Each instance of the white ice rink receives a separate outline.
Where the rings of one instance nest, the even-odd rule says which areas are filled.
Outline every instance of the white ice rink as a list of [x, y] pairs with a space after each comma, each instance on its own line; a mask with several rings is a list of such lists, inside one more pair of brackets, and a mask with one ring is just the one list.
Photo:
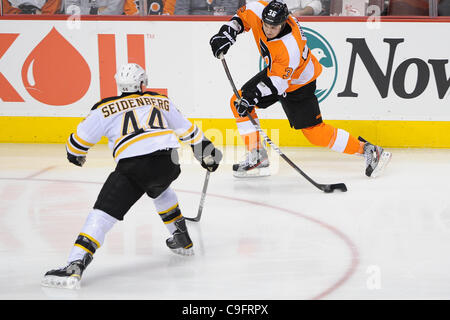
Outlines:
[[[223, 165], [211, 176], [203, 214], [200, 223], [189, 222], [188, 226], [194, 243], [195, 257], [176, 256], [164, 245], [169, 233], [155, 211], [152, 201], [144, 196], [111, 231], [84, 274], [80, 290], [41, 288], [40, 281], [47, 270], [65, 265], [67, 257], [103, 182], [115, 166], [107, 145], [97, 145], [91, 149], [84, 167], [78, 168], [67, 162], [64, 145], [14, 144], [0, 144], [0, 299], [226, 299], [450, 299], [450, 150], [428, 149], [391, 149], [393, 158], [383, 175], [375, 179], [366, 178], [363, 173], [363, 158], [345, 155], [318, 148], [280, 148], [307, 174], [320, 183], [346, 183], [349, 192], [323, 193], [308, 182], [271, 151], [273, 175], [265, 178], [238, 180], [231, 175], [231, 164], [243, 154], [243, 148], [227, 148]], [[177, 192], [183, 214], [189, 217], [196, 216], [205, 172], [191, 156], [190, 150], [184, 147], [181, 151], [182, 173], [172, 186]]]

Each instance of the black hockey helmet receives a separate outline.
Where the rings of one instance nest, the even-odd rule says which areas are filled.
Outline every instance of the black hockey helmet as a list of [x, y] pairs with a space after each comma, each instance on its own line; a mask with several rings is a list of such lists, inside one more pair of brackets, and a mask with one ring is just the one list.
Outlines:
[[278, 25], [284, 23], [287, 19], [289, 15], [289, 11], [287, 5], [283, 2], [275, 0], [273, 0], [264, 8], [262, 14], [262, 18], [263, 22], [264, 22], [271, 25]]

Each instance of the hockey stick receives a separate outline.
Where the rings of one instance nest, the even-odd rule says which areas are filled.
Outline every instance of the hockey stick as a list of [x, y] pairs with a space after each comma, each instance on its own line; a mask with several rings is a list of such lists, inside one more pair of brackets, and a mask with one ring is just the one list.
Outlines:
[[200, 220], [202, 213], [208, 185], [210, 175], [210, 171], [207, 170], [205, 178], [201, 196], [198, 212], [196, 217], [191, 218], [185, 217], [186, 220], [198, 222]]
[[[316, 182], [312, 179], [290, 160], [271, 140], [260, 127], [250, 114], [248, 111], [246, 115], [253, 125], [263, 137], [266, 142], [293, 168], [312, 184], [319, 189], [327, 193], [331, 193], [335, 190], [339, 190], [343, 192], [347, 192], [347, 188], [344, 183], [330, 184], [321, 184]], [[239, 102], [241, 99], [240, 95], [235, 85], [223, 54], [222, 53], [219, 57], [221, 60], [228, 79], [237, 98]]]

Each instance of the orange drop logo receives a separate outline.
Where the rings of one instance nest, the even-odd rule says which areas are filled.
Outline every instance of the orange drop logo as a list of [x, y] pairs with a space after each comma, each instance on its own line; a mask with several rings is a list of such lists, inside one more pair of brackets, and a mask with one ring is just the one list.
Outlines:
[[91, 74], [88, 64], [78, 51], [53, 27], [45, 38], [36, 46], [26, 59], [22, 68], [22, 79], [25, 87], [31, 96], [42, 103], [55, 106], [59, 106], [71, 104], [81, 99], [86, 93], [90, 85], [91, 79]]

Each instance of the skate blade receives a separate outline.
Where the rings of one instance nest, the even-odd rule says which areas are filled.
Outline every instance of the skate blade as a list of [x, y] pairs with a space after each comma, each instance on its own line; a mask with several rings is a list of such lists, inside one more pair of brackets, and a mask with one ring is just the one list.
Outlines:
[[372, 173], [370, 177], [373, 178], [375, 178], [379, 176], [384, 170], [387, 165], [391, 159], [392, 155], [391, 152], [383, 151], [378, 164], [374, 171]]
[[57, 288], [68, 289], [80, 289], [80, 283], [81, 281], [79, 277], [75, 276], [66, 277], [52, 276], [45, 276], [43, 280], [41, 281], [41, 285], [45, 287]]
[[194, 255], [194, 251], [192, 247], [187, 249], [183, 248], [171, 249], [170, 250], [176, 254], [186, 256], [192, 256]]
[[249, 178], [260, 177], [269, 176], [271, 175], [270, 168], [271, 167], [266, 167], [264, 168], [256, 168], [251, 170], [245, 171], [233, 171], [233, 176], [239, 178]]

